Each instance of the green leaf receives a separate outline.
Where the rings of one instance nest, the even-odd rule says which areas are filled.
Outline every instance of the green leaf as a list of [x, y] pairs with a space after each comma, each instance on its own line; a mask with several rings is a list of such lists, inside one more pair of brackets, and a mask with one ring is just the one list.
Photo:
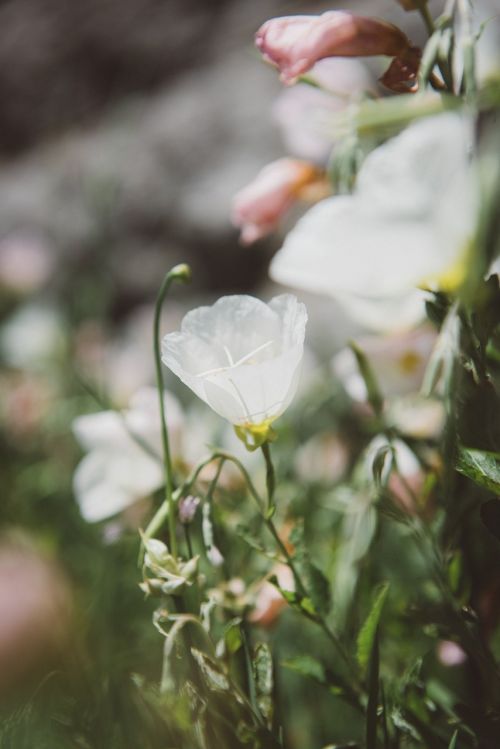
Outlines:
[[249, 546], [263, 555], [267, 558], [273, 561], [277, 561], [278, 558], [276, 554], [266, 549], [262, 544], [251, 532], [247, 527], [239, 523], [236, 527], [236, 534]]
[[350, 342], [349, 345], [355, 356], [360, 373], [364, 381], [369, 401], [376, 415], [381, 415], [383, 408], [383, 404], [384, 400], [373, 371], [368, 359], [362, 350], [354, 342]]
[[[373, 460], [372, 466], [372, 470], [374, 482], [378, 490], [382, 489], [384, 485], [384, 473], [386, 478], [388, 477], [388, 473], [392, 470], [394, 463], [394, 450], [390, 444], [387, 444], [380, 447], [377, 451]], [[388, 465], [389, 471], [384, 472], [384, 470], [388, 457], [389, 461]]]
[[362, 669], [365, 669], [370, 659], [374, 641], [383, 606], [388, 592], [389, 587], [389, 583], [384, 583], [379, 589], [371, 608], [370, 612], [365, 622], [358, 635], [357, 642], [357, 660]]
[[233, 618], [227, 625], [224, 631], [224, 640], [228, 653], [233, 654], [237, 652], [242, 645], [242, 639], [240, 626], [241, 622], [241, 618]]
[[273, 575], [268, 578], [269, 582], [277, 588], [289, 605], [306, 614], [310, 618], [316, 618], [317, 614], [317, 611], [313, 603], [309, 597], [305, 596], [305, 597], [293, 591], [286, 590], [280, 587], [277, 577]]
[[267, 720], [271, 719], [273, 711], [272, 697], [273, 687], [273, 664], [271, 652], [267, 643], [259, 643], [255, 648], [253, 662], [254, 677], [257, 701], [260, 710], [262, 714]]
[[304, 580], [308, 595], [308, 600], [311, 601], [314, 611], [310, 611], [308, 604], [304, 608], [311, 614], [318, 611], [324, 614], [328, 613], [330, 606], [330, 583], [324, 574], [311, 560], [305, 544], [303, 521], [298, 521], [290, 534], [290, 541], [295, 550], [294, 555], [294, 561], [298, 568]]
[[321, 662], [306, 654], [290, 658], [282, 662], [283, 666], [305, 677], [311, 678], [321, 683], [325, 683], [325, 670]]
[[496, 494], [500, 494], [500, 458], [497, 454], [475, 449], [462, 448], [460, 448], [456, 467], [457, 471], [468, 477], [481, 486]]
[[228, 677], [224, 673], [216, 662], [200, 651], [195, 648], [191, 648], [192, 655], [199, 667], [203, 677], [208, 687], [212, 691], [219, 691], [227, 692], [230, 688], [230, 683]]
[[366, 749], [376, 749], [377, 741], [377, 714], [378, 702], [379, 680], [379, 657], [378, 634], [378, 626], [376, 626], [370, 656], [370, 665], [368, 703], [366, 717]]
[[454, 733], [452, 737], [448, 746], [448, 749], [456, 749], [457, 740], [458, 734], [458, 728]]

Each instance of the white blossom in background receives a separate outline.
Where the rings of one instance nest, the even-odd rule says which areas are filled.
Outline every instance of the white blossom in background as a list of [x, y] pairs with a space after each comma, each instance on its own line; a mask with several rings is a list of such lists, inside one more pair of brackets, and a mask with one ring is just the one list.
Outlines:
[[[376, 380], [384, 396], [395, 396], [418, 392], [422, 384], [427, 364], [437, 338], [435, 330], [428, 324], [412, 330], [383, 336], [366, 336], [359, 339], [357, 343], [362, 352], [366, 355]], [[344, 348], [334, 356], [331, 363], [333, 372], [341, 381], [348, 394], [356, 401], [367, 401], [367, 393], [365, 384], [352, 349]]]
[[[75, 437], [87, 454], [76, 468], [73, 480], [74, 492], [82, 515], [88, 522], [96, 522], [117, 514], [160, 488], [164, 482], [164, 472], [162, 458], [161, 425], [157, 391], [153, 388], [142, 388], [131, 400], [128, 409], [121, 412], [105, 411], [78, 417], [73, 421], [73, 430]], [[183, 416], [180, 406], [174, 397], [166, 393], [165, 400], [169, 429], [169, 434], [172, 457], [179, 455], [183, 426]]]
[[30, 303], [19, 307], [6, 321], [0, 329], [0, 354], [6, 363], [10, 366], [31, 371], [38, 371], [44, 368], [64, 350], [66, 330], [63, 320], [59, 312], [55, 307], [44, 304]]
[[424, 295], [420, 288], [456, 288], [463, 279], [468, 248], [474, 233], [475, 211], [468, 156], [471, 141], [470, 122], [456, 113], [447, 113], [414, 122], [400, 134], [371, 152], [360, 169], [354, 194], [331, 197], [318, 203], [297, 223], [272, 261], [270, 276], [279, 283], [334, 297], [356, 321], [373, 330], [403, 329], [415, 324], [424, 317]]
[[316, 85], [298, 82], [295, 86], [282, 90], [273, 107], [273, 117], [280, 130], [282, 138], [287, 149], [293, 156], [311, 161], [319, 165], [325, 165], [333, 147], [332, 138], [328, 132], [327, 123], [328, 116], [343, 110], [359, 99], [365, 93], [373, 89], [373, 82], [367, 66], [358, 60], [341, 58], [328, 58], [319, 61], [307, 75]]
[[245, 295], [221, 297], [214, 305], [197, 308], [189, 312], [183, 319], [180, 331], [168, 334], [163, 340], [162, 358], [165, 364], [190, 388], [217, 413], [234, 425], [252, 433], [265, 432], [271, 423], [283, 413], [292, 400], [298, 385], [307, 317], [306, 309], [293, 295], [286, 294], [274, 298], [267, 304], [253, 297]]

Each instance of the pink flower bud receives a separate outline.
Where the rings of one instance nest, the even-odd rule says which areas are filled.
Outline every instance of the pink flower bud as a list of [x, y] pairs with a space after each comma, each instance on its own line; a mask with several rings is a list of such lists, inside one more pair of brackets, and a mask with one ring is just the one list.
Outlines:
[[397, 58], [404, 57], [413, 49], [406, 35], [397, 27], [379, 19], [357, 15], [344, 11], [328, 11], [319, 16], [309, 15], [280, 17], [268, 20], [256, 33], [256, 44], [266, 60], [279, 68], [282, 81], [286, 84], [292, 84], [302, 75], [312, 68], [317, 61], [329, 57], [352, 57], [382, 55]]
[[467, 657], [465, 652], [459, 645], [452, 641], [443, 640], [438, 643], [437, 650], [437, 655], [440, 662], [445, 666], [450, 667], [462, 665], [466, 661]]
[[258, 174], [253, 181], [235, 195], [232, 208], [232, 221], [234, 225], [241, 228], [241, 241], [245, 244], [250, 244], [268, 234], [275, 229], [280, 219], [300, 196], [301, 190], [316, 180], [318, 175], [314, 166], [307, 162], [286, 158], [282, 158], [267, 165]]

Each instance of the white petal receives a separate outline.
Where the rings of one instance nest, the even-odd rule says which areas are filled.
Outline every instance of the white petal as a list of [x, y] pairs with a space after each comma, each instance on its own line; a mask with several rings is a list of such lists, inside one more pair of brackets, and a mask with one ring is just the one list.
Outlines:
[[436, 270], [434, 259], [438, 250], [432, 228], [428, 223], [393, 217], [389, 220], [382, 216], [374, 215], [358, 202], [356, 196], [338, 196], [321, 201], [302, 218], [288, 235], [282, 248], [273, 259], [270, 270], [271, 277], [280, 283], [334, 296], [340, 293], [369, 298], [396, 296], [417, 285]]
[[112, 411], [102, 411], [97, 413], [84, 415], [76, 418], [72, 424], [72, 429], [75, 436], [78, 441], [85, 450], [90, 450], [100, 446], [104, 447], [111, 444], [118, 446], [126, 447], [130, 444], [131, 439], [127, 432], [122, 416], [118, 412]]
[[234, 424], [258, 423], [281, 414], [292, 398], [297, 385], [299, 365], [302, 357], [307, 314], [304, 305], [291, 295], [282, 295], [274, 299], [267, 305], [251, 296], [224, 296], [211, 307], [203, 307], [191, 312], [184, 318], [180, 332], [167, 335], [163, 341], [163, 361], [180, 379], [219, 414]]
[[94, 450], [84, 457], [77, 467], [73, 479], [73, 488], [83, 516], [89, 520], [96, 521], [116, 514], [137, 500], [147, 496], [160, 487], [163, 482], [163, 471], [160, 463], [147, 455], [139, 448], [134, 446], [132, 450], [115, 452], [104, 450]]
[[[287, 237], [283, 246], [272, 261], [270, 276], [280, 283], [336, 297], [357, 319], [374, 328], [399, 327], [414, 323], [423, 313], [422, 299], [414, 289], [446, 272], [461, 259], [473, 229], [475, 207], [471, 198], [471, 182], [468, 164], [469, 123], [456, 114], [446, 114], [414, 123], [399, 135], [373, 151], [366, 159], [358, 176], [356, 191], [351, 196], [337, 196], [320, 202], [301, 219]], [[382, 302], [388, 308], [377, 311], [377, 306]]]
[[100, 456], [91, 453], [80, 462], [75, 471], [73, 479], [73, 489], [83, 517], [89, 522], [97, 522], [120, 512], [135, 501], [135, 497], [129, 493], [122, 487], [104, 481], [105, 473]]

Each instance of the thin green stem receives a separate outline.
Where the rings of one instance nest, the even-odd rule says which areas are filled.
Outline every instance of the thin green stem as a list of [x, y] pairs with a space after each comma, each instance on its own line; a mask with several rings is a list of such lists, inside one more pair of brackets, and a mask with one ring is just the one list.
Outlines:
[[269, 442], [265, 441], [261, 447], [262, 452], [265, 460], [266, 470], [266, 482], [268, 499], [267, 512], [268, 516], [271, 517], [275, 509], [274, 496], [276, 480], [274, 466], [272, 461]]
[[173, 496], [173, 485], [172, 468], [165, 405], [161, 355], [160, 334], [160, 321], [162, 306], [167, 293], [173, 281], [186, 282], [190, 280], [190, 271], [189, 266], [182, 264], [174, 267], [164, 277], [157, 299], [155, 307], [153, 331], [156, 378], [159, 400], [164, 467], [165, 471], [165, 498], [168, 509], [170, 550], [173, 556], [177, 557], [177, 544], [175, 530], [175, 508]]
[[194, 555], [193, 550], [191, 539], [190, 529], [188, 524], [184, 524], [184, 533], [187, 547], [188, 551], [188, 555], [189, 559], [192, 559]]
[[[188, 493], [203, 469], [212, 462], [218, 459], [231, 462], [238, 468], [244, 479], [251, 496], [254, 500], [269, 532], [273, 537], [286, 563], [290, 567], [296, 583], [298, 592], [304, 597], [308, 596], [306, 587], [292, 558], [280, 536], [271, 518], [267, 514], [264, 500], [260, 495], [241, 461], [230, 454], [223, 451], [216, 451], [198, 464], [184, 484], [175, 491], [180, 497]], [[359, 681], [354, 665], [335, 632], [331, 630], [327, 623], [321, 616], [317, 615], [312, 619], [323, 631], [333, 645], [352, 676], [356, 691], [360, 696], [364, 691]], [[151, 537], [166, 519], [167, 513], [167, 503], [165, 502], [159, 509], [144, 534], [145, 539]]]
[[[266, 478], [268, 497], [268, 505], [267, 512], [263, 516], [267, 527], [292, 572], [298, 592], [304, 597], [308, 597], [307, 588], [296, 566], [292, 557], [280, 536], [272, 519], [274, 511], [275, 472], [270, 450], [269, 443], [265, 442], [262, 446], [262, 451], [264, 456], [266, 467]], [[350, 673], [353, 680], [354, 685], [358, 692], [362, 691], [356, 672], [354, 665], [335, 632], [331, 630], [324, 618], [318, 614], [314, 617], [314, 621], [319, 625], [334, 647], [344, 662]]]

